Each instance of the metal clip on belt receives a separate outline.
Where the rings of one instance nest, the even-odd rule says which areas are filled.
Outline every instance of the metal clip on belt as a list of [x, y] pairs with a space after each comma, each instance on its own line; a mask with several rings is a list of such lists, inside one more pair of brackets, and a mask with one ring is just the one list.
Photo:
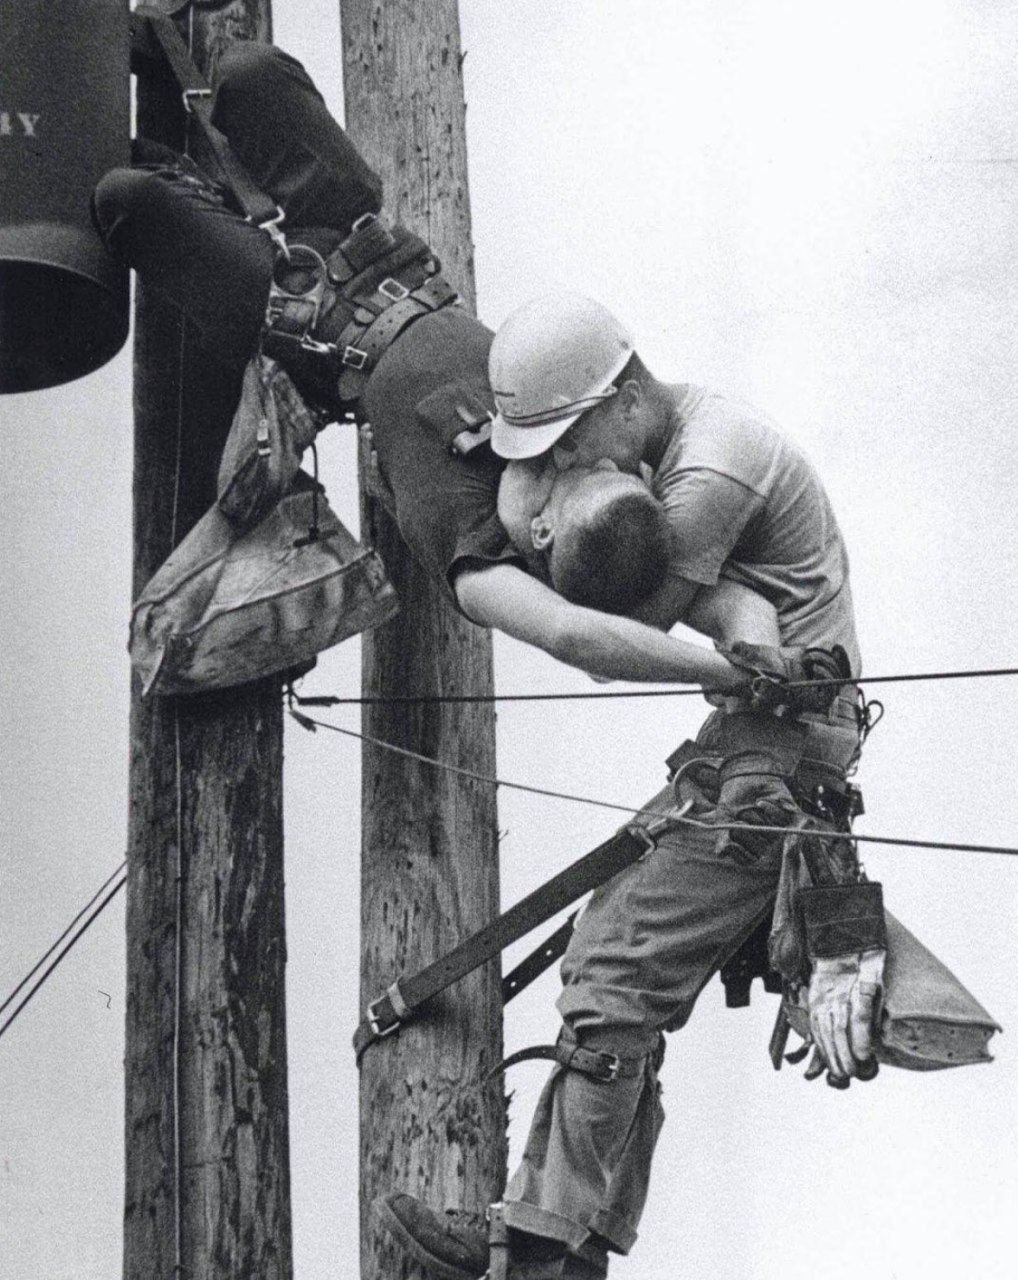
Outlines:
[[[393, 341], [417, 318], [457, 302], [460, 297], [439, 273], [431, 276], [412, 289], [391, 275], [381, 280], [371, 294], [343, 300], [354, 306], [353, 316], [334, 342], [323, 342], [314, 336], [326, 303], [332, 269], [316, 251], [302, 244], [290, 245], [288, 259], [279, 258], [273, 273], [263, 332], [265, 353], [284, 360], [289, 356], [309, 353], [327, 360], [330, 377], [335, 377], [338, 400], [349, 404], [359, 399], [372, 370]], [[314, 270], [314, 283], [300, 294], [286, 289], [286, 275], [304, 266]]]
[[[304, 350], [319, 351], [329, 350], [325, 344], [316, 343], [311, 335], [320, 318], [327, 282], [326, 262], [316, 250], [304, 244], [295, 244], [288, 248], [286, 254], [278, 256], [274, 265], [265, 317], [265, 327], [279, 343], [291, 342]], [[293, 272], [311, 272], [312, 282], [307, 289], [297, 293], [287, 287], [287, 276]]]

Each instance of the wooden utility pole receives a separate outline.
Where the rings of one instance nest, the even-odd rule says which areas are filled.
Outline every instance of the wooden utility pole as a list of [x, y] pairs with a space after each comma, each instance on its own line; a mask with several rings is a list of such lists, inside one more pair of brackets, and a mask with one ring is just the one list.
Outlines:
[[[270, 681], [216, 698], [141, 700], [134, 690], [131, 723], [127, 976], [125, 1280], [287, 1280], [292, 1274], [284, 1004], [284, 943], [282, 847], [282, 712], [279, 682]], [[135, 355], [134, 594], [214, 500], [216, 466], [239, 386], [200, 350], [179, 317], [138, 284]], [[270, 39], [269, 0], [238, 0], [208, 11], [195, 7], [189, 25], [197, 63], [209, 71], [228, 39]], [[138, 132], [181, 149], [185, 131], [179, 93], [171, 84], [141, 80], [138, 98]], [[176, 0], [160, 0], [164, 9], [179, 7]]]
[[[368, 1050], [361, 1067], [361, 1280], [419, 1275], [378, 1231], [369, 1213], [373, 1198], [394, 1187], [419, 1195], [434, 1205], [484, 1205], [501, 1194], [506, 1161], [504, 1100], [500, 1086], [481, 1086], [482, 1075], [501, 1055], [500, 975], [490, 966], [449, 991], [430, 1014]], [[462, 65], [456, 0], [341, 0], [346, 122], [352, 138], [384, 180], [386, 214], [427, 239], [442, 260], [444, 273], [472, 309], [475, 300], [467, 179]], [[362, 844], [362, 1002], [378, 997], [398, 973], [422, 966], [488, 921], [498, 910], [497, 816], [494, 789], [446, 774], [367, 745], [363, 755]], [[365, 537], [379, 549], [401, 600], [401, 614], [364, 638], [363, 689], [370, 694], [486, 694], [492, 690], [491, 636], [463, 620], [408, 552], [394, 524], [377, 503], [365, 497], [361, 508]], [[494, 715], [491, 705], [365, 706], [362, 726], [372, 736], [489, 774], [494, 772]]]

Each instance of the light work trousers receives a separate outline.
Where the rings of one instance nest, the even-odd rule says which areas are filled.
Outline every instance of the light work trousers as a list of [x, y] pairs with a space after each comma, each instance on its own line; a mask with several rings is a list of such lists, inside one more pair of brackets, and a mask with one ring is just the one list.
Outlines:
[[[679, 826], [660, 837], [656, 848], [593, 894], [562, 962], [563, 990], [557, 1003], [564, 1024], [563, 1039], [622, 1057], [628, 1070], [610, 1083], [556, 1065], [539, 1099], [521, 1163], [509, 1182], [504, 1198], [506, 1222], [513, 1228], [562, 1241], [579, 1253], [599, 1235], [612, 1250], [625, 1254], [632, 1248], [647, 1194], [653, 1154], [663, 1118], [657, 1074], [663, 1052], [663, 1033], [684, 1026], [703, 987], [771, 910], [780, 872], [780, 841], [767, 856], [748, 866], [716, 856], [714, 832]], [[842, 725], [812, 727], [806, 753], [844, 767], [858, 739], [847, 719]], [[720, 720], [717, 712], [702, 727], [697, 743], [710, 751]], [[675, 807], [670, 786], [650, 800], [645, 809], [658, 812]], [[707, 823], [715, 819], [709, 810], [695, 815]]]

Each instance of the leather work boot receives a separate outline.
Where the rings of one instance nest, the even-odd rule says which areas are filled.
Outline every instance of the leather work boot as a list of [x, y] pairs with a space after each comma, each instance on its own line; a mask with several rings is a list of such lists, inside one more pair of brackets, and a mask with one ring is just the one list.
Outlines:
[[[488, 1223], [484, 1213], [452, 1209], [439, 1213], [406, 1193], [390, 1193], [375, 1200], [374, 1209], [379, 1220], [410, 1255], [441, 1280], [477, 1280], [486, 1275], [489, 1265]], [[565, 1248], [550, 1240], [512, 1232], [508, 1266], [507, 1280], [604, 1280], [607, 1274], [607, 1256], [597, 1249], [598, 1259], [595, 1263], [566, 1253]]]
[[441, 1214], [406, 1193], [388, 1193], [374, 1201], [374, 1210], [379, 1220], [408, 1253], [441, 1280], [476, 1280], [487, 1270], [489, 1257], [488, 1228], [484, 1214], [461, 1210], [448, 1210]]

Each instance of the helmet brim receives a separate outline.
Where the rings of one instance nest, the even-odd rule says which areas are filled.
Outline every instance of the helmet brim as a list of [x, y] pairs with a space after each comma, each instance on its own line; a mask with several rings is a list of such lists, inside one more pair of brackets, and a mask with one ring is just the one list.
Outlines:
[[494, 417], [490, 442], [493, 452], [506, 460], [521, 460], [536, 457], [546, 452], [565, 434], [582, 414], [578, 412], [547, 424], [523, 427], [509, 424], [500, 413]]

